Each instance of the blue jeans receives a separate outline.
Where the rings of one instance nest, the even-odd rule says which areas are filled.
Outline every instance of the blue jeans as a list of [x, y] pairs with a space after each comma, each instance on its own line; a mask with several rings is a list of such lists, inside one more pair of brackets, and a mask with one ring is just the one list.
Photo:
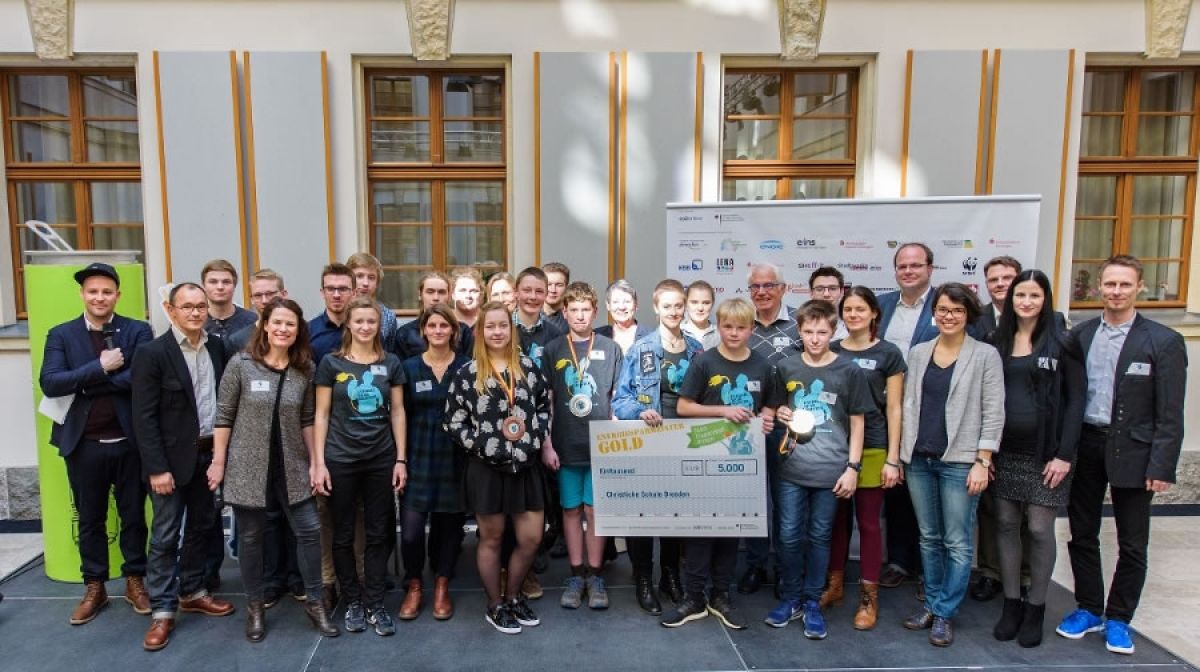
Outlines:
[[776, 484], [775, 512], [778, 523], [776, 550], [780, 563], [781, 597], [794, 601], [819, 600], [825, 582], [830, 554], [830, 542], [838, 501], [831, 488], [818, 488], [799, 485], [780, 479]]
[[[198, 456], [194, 474], [190, 482], [181, 486], [177, 483], [171, 495], [149, 494], [153, 512], [146, 578], [145, 582], [154, 618], [174, 618], [181, 597], [185, 599], [198, 598], [208, 593], [204, 590], [205, 564], [208, 553], [209, 531], [218, 523], [213, 494], [207, 487], [206, 471], [211, 461], [211, 453], [204, 453]], [[181, 526], [184, 540], [180, 548]]]
[[[768, 526], [769, 536], [763, 537], [748, 538], [744, 540], [746, 555], [747, 569], [765, 569], [768, 562], [771, 544], [772, 540], [778, 538], [778, 519], [774, 509], [775, 504], [774, 499], [778, 468], [777, 450], [771, 448], [777, 448], [783, 438], [783, 430], [778, 426], [766, 439], [766, 466], [768, 474], [767, 503]], [[776, 564], [780, 563], [777, 557]]]
[[955, 615], [967, 591], [973, 558], [975, 517], [979, 496], [968, 495], [966, 480], [972, 464], [944, 462], [937, 458], [915, 455], [906, 469], [906, 478], [920, 532], [920, 544], [925, 583], [926, 607], [933, 615], [949, 619]]

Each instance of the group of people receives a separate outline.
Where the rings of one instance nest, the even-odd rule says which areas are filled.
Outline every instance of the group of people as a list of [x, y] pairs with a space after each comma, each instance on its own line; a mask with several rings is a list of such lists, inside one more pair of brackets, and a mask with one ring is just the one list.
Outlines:
[[[1145, 580], [1151, 498], [1172, 484], [1181, 443], [1186, 357], [1181, 336], [1136, 311], [1143, 267], [1133, 256], [1112, 256], [1099, 270], [1103, 314], [1068, 330], [1045, 274], [1004, 256], [987, 262], [987, 306], [963, 283], [932, 285], [933, 251], [917, 242], [899, 245], [894, 260], [898, 291], [878, 295], [826, 266], [809, 276], [809, 301], [794, 311], [783, 304], [789, 288], [778, 266], [752, 264], [744, 297], [717, 301], [712, 285], [664, 279], [652, 289], [655, 325], [637, 323], [637, 289], [619, 279], [602, 296], [558, 262], [482, 279], [475, 269], [425, 273], [419, 284], [420, 316], [402, 325], [376, 295], [384, 269], [372, 255], [360, 253], [321, 269], [323, 312], [308, 321], [276, 272], [261, 268], [248, 281], [254, 311], [235, 306], [236, 269], [221, 259], [204, 266], [198, 283], [178, 282], [164, 301], [171, 328], [155, 339], [147, 323], [115, 314], [121, 278], [104, 263], [77, 272], [85, 315], [51, 329], [39, 382], [47, 397], [75, 396], [65, 420], [53, 428], [79, 514], [79, 545], [85, 594], [69, 622], [87, 624], [107, 605], [108, 556], [105, 523], [110, 489], [120, 512], [125, 600], [152, 619], [143, 648], [161, 650], [173, 635], [178, 611], [226, 617], [235, 606], [216, 595], [225, 548], [218, 512], [231, 505], [246, 603], [245, 637], [255, 643], [266, 637], [266, 610], [291, 592], [322, 636], [367, 630], [390, 636], [397, 628], [384, 602], [399, 510], [404, 596], [395, 617], [417, 619], [426, 603], [426, 563], [433, 574], [432, 616], [445, 621], [455, 614], [450, 589], [470, 515], [478, 526], [476, 563], [487, 596], [486, 622], [509, 635], [540, 623], [532, 606], [549, 559], [566, 556], [571, 569], [559, 602], [568, 609], [609, 607], [603, 568], [615, 555], [613, 540], [595, 535], [588, 422], [615, 418], [657, 425], [670, 418], [711, 417], [742, 425], [760, 416], [768, 455], [770, 535], [762, 539], [658, 538], [658, 582], [655, 578], [655, 537], [627, 538], [638, 606], [671, 628], [712, 615], [732, 630], [748, 627], [731, 594], [757, 592], [766, 581], [773, 547], [778, 604], [763, 619], [774, 628], [799, 620], [811, 640], [827, 637], [826, 612], [844, 600], [850, 540], [856, 522], [860, 539], [860, 589], [852, 627], [876, 627], [881, 587], [916, 578], [923, 608], [902, 623], [939, 647], [953, 644], [953, 620], [968, 590], [976, 556], [981, 576], [972, 594], [1004, 593], [993, 636], [1029, 647], [1040, 644], [1055, 553], [1054, 520], [1060, 507], [1068, 508], [1077, 608], [1055, 630], [1072, 640], [1103, 629], [1110, 651], [1133, 653], [1130, 623]], [[1102, 506], [1111, 491], [1120, 556], [1106, 603], [1098, 540]], [[745, 572], [734, 581], [740, 543], [745, 542]], [[154, 512], [148, 529], [143, 509], [147, 492]], [[603, 306], [610, 324], [594, 327]]]

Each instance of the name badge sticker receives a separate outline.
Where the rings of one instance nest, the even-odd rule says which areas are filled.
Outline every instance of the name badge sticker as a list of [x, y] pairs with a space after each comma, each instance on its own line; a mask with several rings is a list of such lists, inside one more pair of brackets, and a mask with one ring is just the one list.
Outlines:
[[836, 405], [838, 394], [826, 391], [819, 392], [818, 399], [822, 402], [831, 405]]
[[601, 361], [606, 359], [605, 352], [600, 350], [591, 350], [588, 355], [588, 359], [595, 361]]
[[791, 345], [792, 341], [789, 337], [785, 336], [777, 336], [773, 338], [772, 343], [775, 347], [785, 347]]
[[1128, 375], [1136, 375], [1147, 376], [1151, 375], [1151, 363], [1136, 362], [1132, 362], [1129, 367], [1126, 373]]
[[370, 365], [370, 372], [375, 376], [381, 376], [386, 377], [388, 373], [386, 365]]
[[760, 381], [748, 381], [746, 387], [747, 391], [754, 392], [761, 392], [761, 385]]
[[270, 380], [251, 380], [251, 392], [269, 392], [271, 388]]
[[1046, 370], [1055, 371], [1057, 370], [1058, 362], [1058, 358], [1046, 357], [1038, 357], [1038, 368]]
[[855, 361], [861, 369], [872, 370], [876, 370], [877, 363], [875, 360], [862, 358], [857, 358], [853, 361]]
[[432, 381], [426, 380], [416, 381], [415, 388], [416, 392], [427, 392], [431, 391], [433, 386]]
[[931, 320], [930, 324], [935, 327], [937, 326], [936, 317], [932, 317], [931, 315]]

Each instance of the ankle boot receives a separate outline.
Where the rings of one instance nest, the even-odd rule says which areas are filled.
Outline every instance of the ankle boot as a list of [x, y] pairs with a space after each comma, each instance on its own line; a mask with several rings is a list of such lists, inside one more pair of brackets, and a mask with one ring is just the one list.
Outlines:
[[840, 604], [844, 598], [844, 571], [830, 571], [827, 576], [827, 587], [820, 597], [819, 606], [823, 609]]
[[432, 609], [433, 617], [438, 620], [448, 620], [454, 615], [454, 609], [449, 589], [449, 577], [438, 576], [435, 582], [435, 590]]
[[400, 620], [414, 620], [419, 616], [422, 605], [422, 583], [420, 579], [410, 579], [406, 584], [407, 592], [397, 615]]
[[856, 630], [869, 630], [875, 627], [878, 616], [878, 584], [863, 582], [861, 586], [860, 598], [853, 625]]
[[995, 626], [993, 632], [995, 639], [1002, 641], [1010, 641], [1015, 638], [1022, 624], [1023, 616], [1023, 602], [1019, 599], [1013, 599], [1005, 598], [1003, 602], [1002, 614], [1000, 619]]
[[1035, 605], [1025, 602], [1022, 620], [1018, 634], [1018, 642], [1022, 647], [1029, 648], [1039, 646], [1042, 640], [1045, 609], [1045, 604]]
[[685, 597], [685, 593], [682, 585], [678, 568], [664, 566], [661, 571], [661, 577], [659, 587], [659, 591], [677, 605], [682, 603]]
[[638, 603], [641, 609], [653, 615], [660, 615], [662, 612], [662, 606], [654, 590], [651, 579], [648, 575], [639, 574], [635, 578], [636, 587], [635, 592]]
[[321, 636], [326, 637], [336, 637], [341, 633], [336, 625], [330, 620], [329, 615], [323, 604], [310, 600], [305, 602], [304, 609], [308, 617]]
[[247, 608], [247, 616], [245, 633], [246, 639], [253, 643], [261, 642], [265, 637], [265, 608], [263, 600], [253, 601], [248, 601]]

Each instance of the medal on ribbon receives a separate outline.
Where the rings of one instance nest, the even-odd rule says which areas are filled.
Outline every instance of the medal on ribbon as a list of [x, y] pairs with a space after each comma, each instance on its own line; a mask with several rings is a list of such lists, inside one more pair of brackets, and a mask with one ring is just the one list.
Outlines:
[[503, 420], [500, 427], [502, 435], [509, 441], [518, 441], [525, 435], [525, 421], [515, 414], [515, 381], [510, 385], [508, 378], [510, 372], [506, 370], [496, 378], [508, 401], [508, 407], [510, 415]]

